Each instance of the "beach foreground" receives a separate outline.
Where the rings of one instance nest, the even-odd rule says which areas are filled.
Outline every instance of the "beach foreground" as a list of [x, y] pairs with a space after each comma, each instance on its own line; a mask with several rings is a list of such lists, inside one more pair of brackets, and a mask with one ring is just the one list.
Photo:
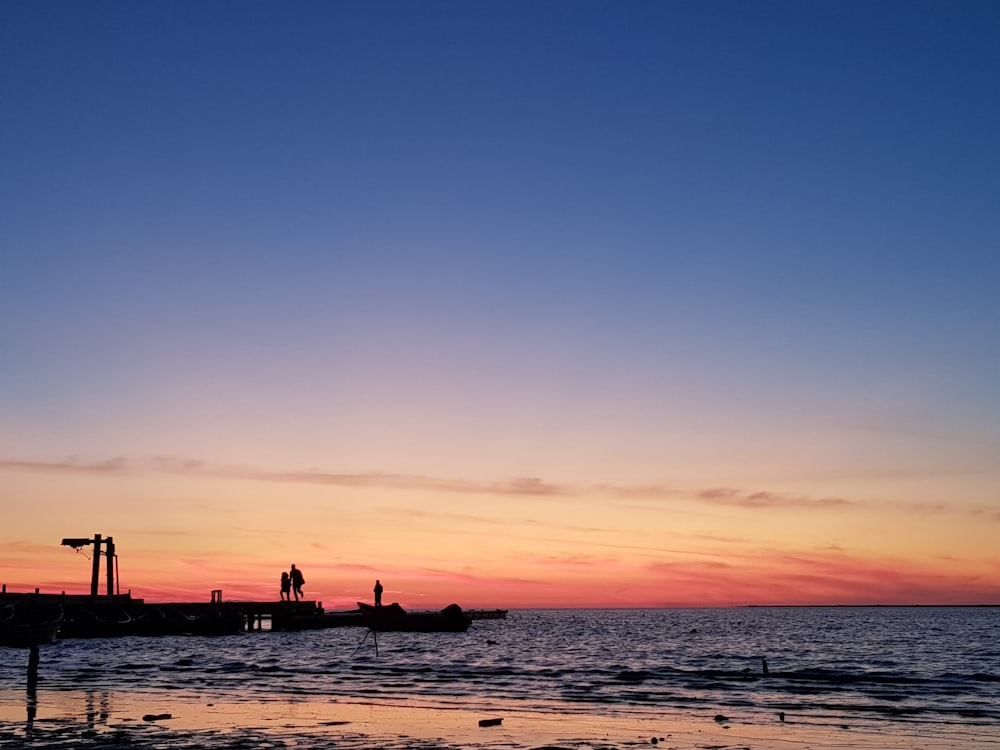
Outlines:
[[202, 748], [391, 749], [478, 748], [485, 750], [598, 750], [643, 746], [679, 750], [831, 750], [1000, 748], [1000, 688], [996, 646], [999, 609], [869, 609], [825, 610], [622, 610], [522, 611], [459, 634], [386, 633], [376, 650], [373, 638], [352, 628], [248, 634], [226, 638], [173, 637], [60, 640], [44, 649], [36, 675], [27, 670], [27, 655], [16, 650], [0, 661], [0, 748]]
[[[203, 748], [226, 750], [249, 748], [324, 748], [420, 750], [427, 748], [482, 748], [486, 750], [602, 750], [643, 745], [672, 750], [796, 750], [846, 750], [850, 748], [926, 748], [930, 750], [1000, 747], [1000, 729], [993, 727], [881, 722], [857, 726], [796, 721], [793, 717], [763, 721], [716, 715], [697, 716], [662, 713], [624, 717], [604, 717], [571, 713], [476, 709], [467, 707], [445, 708], [308, 700], [214, 703], [178, 700], [152, 702], [115, 695], [111, 710], [107, 694], [66, 694], [56, 703], [49, 693], [29, 722], [26, 717], [25, 696], [7, 692], [0, 703], [0, 748]], [[483, 719], [502, 719], [501, 724], [479, 726]]]

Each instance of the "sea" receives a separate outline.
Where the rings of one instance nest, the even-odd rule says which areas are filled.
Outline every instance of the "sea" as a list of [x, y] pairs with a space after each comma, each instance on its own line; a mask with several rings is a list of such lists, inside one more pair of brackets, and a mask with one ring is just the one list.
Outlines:
[[[191, 636], [62, 641], [43, 647], [36, 696], [40, 709], [65, 693], [96, 690], [112, 705], [116, 694], [145, 697], [168, 706], [175, 695], [206, 702], [217, 700], [253, 704], [301, 699], [434, 707], [490, 706], [494, 709], [620, 716], [656, 713], [752, 721], [773, 720], [842, 724], [889, 724], [960, 725], [971, 737], [981, 731], [995, 738], [1000, 724], [1000, 607], [752, 607], [727, 609], [592, 609], [510, 610], [506, 619], [474, 621], [466, 633], [372, 633], [357, 626], [298, 632], [257, 632], [213, 638]], [[24, 705], [26, 651], [0, 653], [0, 694]]]

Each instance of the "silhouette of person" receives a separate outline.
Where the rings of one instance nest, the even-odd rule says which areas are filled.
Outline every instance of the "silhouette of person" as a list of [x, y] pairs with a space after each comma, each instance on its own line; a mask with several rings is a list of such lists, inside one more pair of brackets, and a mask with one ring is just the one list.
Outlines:
[[280, 589], [280, 597], [282, 601], [289, 601], [291, 597], [290, 593], [291, 591], [291, 580], [288, 573], [283, 571], [281, 574]]
[[291, 564], [291, 569], [289, 574], [295, 601], [298, 601], [302, 595], [302, 587], [305, 582], [302, 572], [296, 568], [295, 564]]
[[375, 583], [374, 590], [374, 601], [377, 608], [382, 606], [381, 600], [383, 589], [383, 587], [378, 578]]

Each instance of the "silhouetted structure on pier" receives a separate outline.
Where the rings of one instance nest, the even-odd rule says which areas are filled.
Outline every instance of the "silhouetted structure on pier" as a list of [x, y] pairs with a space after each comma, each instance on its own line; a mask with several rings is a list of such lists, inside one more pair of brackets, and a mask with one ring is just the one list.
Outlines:
[[[64, 538], [61, 544], [78, 550], [93, 543], [94, 548], [93, 552], [92, 569], [91, 594], [92, 598], [98, 596], [98, 592], [100, 573], [100, 561], [103, 553], [107, 559], [106, 571], [107, 581], [107, 596], [111, 597], [120, 592], [116, 590], [117, 557], [113, 540], [110, 536], [103, 540], [101, 534], [95, 534], [93, 538]], [[102, 554], [102, 546], [106, 549]]]
[[[57, 607], [62, 616], [59, 627], [59, 638], [104, 638], [129, 635], [153, 636], [172, 635], [221, 635], [263, 630], [266, 620], [273, 631], [318, 629], [348, 626], [373, 626], [370, 617], [366, 620], [360, 607], [353, 611], [325, 612], [320, 601], [223, 601], [222, 589], [212, 590], [210, 602], [177, 602], [155, 603], [132, 597], [130, 590], [123, 595], [119, 589], [118, 558], [112, 537], [95, 534], [91, 537], [64, 538], [60, 543], [78, 551], [91, 546], [93, 553], [90, 594], [43, 594], [36, 588], [33, 593], [8, 592], [5, 583], [0, 588], [0, 606], [9, 609], [0, 614], [12, 624], [14, 616], [45, 607]], [[472, 619], [497, 619], [506, 617], [507, 610], [468, 610], [459, 619], [463, 630]], [[406, 619], [405, 623], [424, 622], [430, 614], [440, 618], [441, 613], [415, 613]], [[100, 594], [101, 557], [106, 559], [106, 594]], [[386, 626], [383, 617], [376, 625], [383, 630]]]

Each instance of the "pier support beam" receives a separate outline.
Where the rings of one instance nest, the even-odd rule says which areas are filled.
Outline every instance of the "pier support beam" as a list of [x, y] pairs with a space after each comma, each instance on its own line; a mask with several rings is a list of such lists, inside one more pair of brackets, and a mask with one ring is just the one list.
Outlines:
[[107, 595], [110, 599], [115, 593], [115, 548], [113, 538], [109, 536], [105, 541], [106, 553], [106, 569]]
[[91, 596], [96, 597], [98, 594], [98, 585], [100, 574], [100, 556], [102, 541], [102, 536], [99, 534], [95, 534], [94, 541], [94, 553], [92, 567]]

